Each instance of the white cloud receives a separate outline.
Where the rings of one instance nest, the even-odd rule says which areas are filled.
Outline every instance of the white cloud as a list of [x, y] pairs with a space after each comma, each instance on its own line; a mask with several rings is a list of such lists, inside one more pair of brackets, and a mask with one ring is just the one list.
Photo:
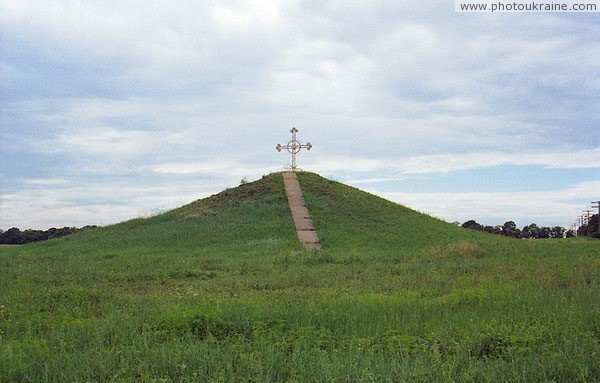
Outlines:
[[376, 159], [363, 158], [348, 156], [336, 156], [334, 157], [325, 155], [320, 157], [318, 160], [308, 159], [310, 169], [318, 173], [323, 173], [327, 174], [339, 172], [369, 172], [384, 169], [388, 166], [383, 161]]
[[71, 182], [67, 179], [27, 179], [22, 182], [27, 185], [44, 186], [65, 185], [67, 185]]
[[[57, 199], [69, 210], [94, 205], [90, 191], [103, 195], [103, 188], [127, 178], [139, 199], [159, 183], [195, 180], [211, 183], [213, 193], [245, 176], [251, 178], [281, 168], [288, 162], [272, 148], [285, 140], [289, 127], [298, 126], [303, 141], [312, 141], [314, 150], [299, 157], [300, 167], [364, 184], [504, 165], [533, 165], [551, 169], [595, 169], [600, 167], [600, 140], [594, 132], [600, 122], [597, 111], [600, 106], [600, 28], [594, 20], [575, 15], [468, 15], [455, 13], [452, 7], [415, 1], [211, 1], [149, 2], [0, 0], [0, 25], [2, 36], [1, 76], [8, 80], [1, 106], [2, 141], [11, 143], [0, 165], [7, 195], [23, 196], [23, 210], [42, 188], [71, 191], [46, 195], [48, 200]], [[28, 195], [36, 182], [40, 189]], [[185, 192], [169, 188], [174, 195]], [[18, 181], [31, 176], [31, 183]], [[120, 201], [128, 197], [117, 192]]]
[[170, 174], [205, 174], [220, 173], [234, 167], [234, 164], [229, 163], [204, 162], [206, 163], [173, 163], [158, 165], [152, 170], [157, 173]]
[[12, 227], [46, 229], [50, 227], [67, 226], [106, 225], [134, 218], [144, 212], [158, 210], [162, 211], [171, 209], [210, 194], [222, 185], [213, 181], [207, 181], [197, 184], [171, 180], [167, 183], [154, 185], [130, 183], [124, 180], [103, 182], [93, 181], [72, 182], [65, 184], [48, 180], [30, 180], [16, 193], [0, 195], [0, 202], [3, 211], [0, 226], [3, 230]]
[[396, 169], [405, 174], [439, 173], [490, 167], [502, 165], [537, 165], [549, 168], [578, 169], [600, 167], [600, 147], [594, 149], [568, 152], [524, 153], [505, 153], [501, 152], [481, 153], [470, 153], [460, 154], [456, 153], [413, 157], [406, 159], [399, 163]]
[[369, 95], [368, 85], [369, 75], [373, 65], [370, 59], [362, 55], [343, 43], [318, 39], [301, 39], [283, 50], [277, 64], [268, 75], [268, 88], [265, 97], [268, 102], [285, 106], [298, 107], [324, 114], [330, 114], [357, 113], [353, 111], [361, 108], [362, 100]]
[[[308, 159], [311, 168], [318, 172], [329, 173], [342, 172], [351, 174], [355, 173], [382, 172], [395, 175], [394, 179], [405, 178], [412, 175], [443, 173], [494, 167], [502, 165], [513, 165], [517, 166], [530, 165], [539, 166], [549, 169], [589, 169], [600, 168], [600, 147], [594, 149], [564, 152], [521, 153], [500, 152], [450, 153], [435, 155], [428, 155], [409, 157], [403, 157], [401, 153], [396, 157], [382, 158], [366, 158], [343, 156], [320, 155], [318, 159]], [[365, 179], [359, 178], [355, 182], [366, 183]]]
[[266, 27], [277, 26], [282, 23], [281, 7], [284, 2], [275, 2], [267, 0], [262, 0], [258, 1], [254, 0], [251, 5], [244, 1], [230, 2], [226, 4], [220, 3], [216, 3], [212, 11], [212, 15], [219, 24], [226, 28], [234, 28], [246, 31], [254, 27]]
[[[23, 38], [43, 49], [50, 57], [59, 58], [62, 54], [90, 56], [103, 62], [111, 60], [160, 60], [164, 57], [171, 58], [181, 58], [183, 53], [180, 44], [174, 44], [176, 32], [181, 32], [195, 23], [197, 32], [206, 28], [208, 17], [204, 21], [202, 15], [207, 15], [207, 8], [200, 2], [162, 4], [136, 1], [124, 2], [89, 1], [85, 2], [52, 0], [43, 2], [24, 0], [4, 2], [4, 16], [2, 20], [7, 28], [20, 30]], [[200, 17], [201, 23], [194, 17], [194, 13]]]
[[153, 148], [148, 143], [149, 140], [156, 141], [150, 133], [142, 131], [124, 131], [106, 127], [100, 127], [98, 128], [81, 130], [59, 135], [58, 140], [63, 149], [67, 148], [72, 152], [82, 151], [88, 154], [112, 157], [119, 157], [122, 161], [129, 157], [151, 152]]
[[583, 183], [569, 187], [555, 190], [539, 192], [496, 192], [484, 193], [480, 192], [468, 193], [414, 193], [380, 192], [374, 189], [370, 191], [383, 197], [412, 208], [446, 220], [463, 222], [473, 218], [482, 223], [488, 225], [501, 224], [511, 219], [521, 226], [534, 222], [541, 225], [550, 226], [568, 226], [582, 208], [596, 197], [600, 186], [600, 181]]

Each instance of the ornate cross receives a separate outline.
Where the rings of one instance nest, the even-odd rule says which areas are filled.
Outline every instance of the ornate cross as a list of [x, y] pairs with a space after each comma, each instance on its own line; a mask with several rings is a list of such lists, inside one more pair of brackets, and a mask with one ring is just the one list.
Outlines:
[[276, 147], [277, 151], [280, 152], [285, 148], [291, 155], [291, 170], [295, 172], [297, 168], [296, 161], [296, 154], [299, 153], [302, 148], [306, 148], [307, 150], [311, 150], [312, 146], [310, 142], [304, 145], [299, 142], [295, 136], [298, 131], [295, 127], [290, 130], [292, 134], [292, 140], [288, 142], [286, 146], [279, 144]]

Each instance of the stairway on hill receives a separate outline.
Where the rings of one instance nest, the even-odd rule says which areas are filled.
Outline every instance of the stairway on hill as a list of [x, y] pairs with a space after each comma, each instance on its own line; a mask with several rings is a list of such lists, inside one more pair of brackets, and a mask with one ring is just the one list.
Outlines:
[[313, 224], [310, 214], [304, 200], [300, 186], [295, 173], [293, 172], [284, 172], [283, 174], [285, 189], [292, 216], [293, 221], [295, 225], [298, 238], [301, 244], [306, 247], [309, 248], [321, 249], [322, 247], [316, 231]]

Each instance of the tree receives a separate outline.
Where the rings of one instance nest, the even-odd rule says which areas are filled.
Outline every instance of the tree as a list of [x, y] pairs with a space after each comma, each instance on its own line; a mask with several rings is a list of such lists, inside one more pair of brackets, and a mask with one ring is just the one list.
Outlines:
[[538, 237], [540, 229], [535, 223], [532, 223], [529, 225], [524, 226], [521, 232], [521, 234], [522, 238], [531, 239], [539, 238]]
[[462, 225], [463, 228], [471, 229], [472, 230], [483, 231], [484, 227], [484, 226], [478, 223], [474, 220], [471, 220], [464, 222]]
[[5, 232], [0, 229], [0, 244], [23, 244], [57, 238], [84, 231], [95, 229], [97, 226], [93, 225], [89, 225], [79, 229], [75, 227], [51, 228], [45, 231], [39, 230], [28, 229], [22, 232], [17, 228], [12, 228]]
[[538, 232], [537, 238], [540, 239], [545, 239], [550, 238], [551, 228], [547, 227], [541, 227]]
[[29, 243], [33, 242], [46, 240], [48, 239], [47, 232], [39, 230], [35, 230], [29, 229], [27, 230], [26, 230], [22, 233], [24, 237], [25, 241], [25, 243]]
[[13, 227], [0, 235], [0, 243], [3, 244], [21, 244], [25, 243], [25, 238], [22, 232], [18, 228], [14, 227]]
[[506, 221], [502, 227], [502, 235], [515, 238], [521, 238], [521, 232], [517, 227], [514, 221]]
[[550, 238], [563, 238], [565, 235], [566, 230], [564, 227], [558, 226], [556, 226], [552, 228], [550, 232]]

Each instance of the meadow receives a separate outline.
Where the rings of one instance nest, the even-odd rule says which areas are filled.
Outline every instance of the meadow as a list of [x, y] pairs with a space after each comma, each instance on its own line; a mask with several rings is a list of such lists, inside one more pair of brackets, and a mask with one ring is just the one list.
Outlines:
[[600, 382], [600, 241], [579, 238], [559, 240], [515, 240], [460, 228], [353, 188], [307, 173], [299, 173], [299, 180], [325, 250], [302, 250], [296, 239], [279, 173], [150, 218], [138, 219], [50, 241], [26, 245], [0, 247], [0, 382], [304, 382], [327, 381], [352, 382]]

